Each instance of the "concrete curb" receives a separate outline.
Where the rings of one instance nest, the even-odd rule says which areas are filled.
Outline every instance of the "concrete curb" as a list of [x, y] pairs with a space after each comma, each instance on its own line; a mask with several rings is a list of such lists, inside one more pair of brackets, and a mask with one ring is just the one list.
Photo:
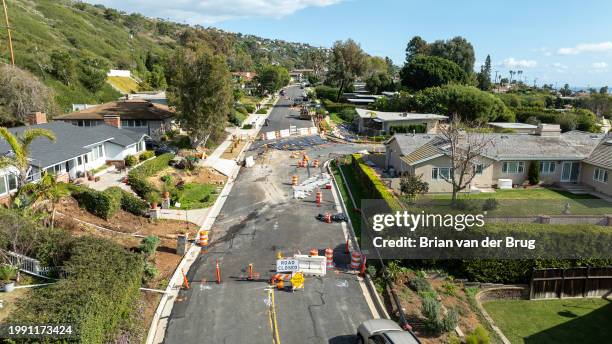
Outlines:
[[481, 302], [480, 297], [485, 293], [493, 290], [504, 289], [523, 289], [522, 287], [512, 286], [504, 286], [506, 287], [501, 287], [487, 288], [480, 291], [476, 293], [475, 297], [476, 304], [479, 310], [482, 314], [485, 319], [491, 327], [496, 333], [499, 337], [502, 340], [503, 344], [511, 344], [511, 343], [499, 328], [495, 324], [492, 318], [485, 309]]
[[[367, 273], [364, 278], [359, 278], [360, 284], [365, 284], [365, 290], [362, 285], [362, 291], [370, 307], [373, 316], [378, 318], [391, 319], [382, 300], [378, 294], [372, 280]], [[334, 188], [332, 189], [332, 193], [335, 199], [336, 204], [340, 203], [341, 210], [346, 214], [348, 226], [343, 223], [343, 230], [346, 232], [345, 228], [347, 227], [351, 230], [349, 232], [351, 239], [353, 248], [359, 249], [359, 244], [350, 218], [347, 211], [345, 203], [334, 176], [329, 165], [329, 160], [324, 163], [326, 168], [331, 177]], [[346, 182], [342, 173], [340, 172], [345, 184]], [[371, 308], [373, 304], [374, 309]], [[350, 190], [348, 190], [349, 194]]]
[[[163, 342], [168, 322], [174, 303], [175, 298], [178, 296], [183, 281], [182, 276], [183, 271], [187, 272], [193, 263], [197, 258], [200, 250], [199, 246], [192, 244], [175, 271], [171, 278], [163, 296], [159, 303], [150, 326], [147, 337], [146, 344], [158, 344]], [[214, 223], [234, 184], [236, 178], [241, 168], [238, 163], [224, 186], [219, 196], [211, 208], [201, 227], [202, 228], [210, 228]], [[250, 142], [244, 146], [238, 156], [242, 155], [250, 146]], [[256, 135], [262, 127], [258, 127]], [[270, 110], [267, 115], [272, 111]]]

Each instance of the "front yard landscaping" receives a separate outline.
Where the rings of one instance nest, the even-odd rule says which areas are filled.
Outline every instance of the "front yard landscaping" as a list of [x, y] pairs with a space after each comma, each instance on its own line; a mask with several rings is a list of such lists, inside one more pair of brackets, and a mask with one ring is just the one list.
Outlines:
[[183, 189], [177, 191], [176, 199], [180, 204], [180, 209], [199, 209], [209, 207], [214, 203], [219, 193], [216, 185], [208, 184], [198, 184], [190, 183], [184, 185]]
[[484, 307], [507, 338], [514, 344], [525, 343], [532, 344], [608, 343], [612, 337], [612, 327], [610, 323], [612, 316], [612, 301], [607, 299], [557, 299], [553, 300], [505, 300], [491, 301], [484, 303]]
[[[409, 209], [424, 210], [429, 213], [459, 213], [472, 210], [486, 210], [488, 216], [524, 216], [547, 215], [603, 215], [612, 213], [612, 203], [588, 194], [575, 194], [565, 191], [543, 188], [530, 188], [526, 189], [497, 190], [489, 193], [462, 194], [458, 196], [459, 204], [455, 207], [450, 207], [451, 199], [451, 194], [427, 194], [420, 197], [415, 204], [411, 204], [402, 196], [402, 201]], [[493, 208], [484, 205], [491, 200], [495, 200], [497, 205]]]

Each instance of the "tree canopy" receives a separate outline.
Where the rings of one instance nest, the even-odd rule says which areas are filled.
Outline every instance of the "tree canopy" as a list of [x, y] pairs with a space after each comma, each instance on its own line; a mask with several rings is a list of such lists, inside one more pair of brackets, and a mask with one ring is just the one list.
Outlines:
[[45, 112], [52, 116], [57, 110], [52, 91], [35, 76], [27, 71], [11, 65], [2, 65], [0, 68], [0, 105], [13, 115], [18, 122], [25, 123], [26, 115], [32, 112], [37, 111]]
[[188, 132], [193, 147], [204, 146], [210, 140], [214, 142], [221, 138], [230, 113], [232, 109], [233, 96], [231, 75], [224, 57], [214, 53], [206, 47], [202, 46], [191, 48], [186, 48], [178, 51], [174, 59], [168, 65], [168, 69], [171, 76], [168, 89], [171, 104], [175, 105], [179, 113], [179, 118], [182, 128]]
[[429, 88], [419, 92], [414, 95], [413, 104], [414, 110], [421, 112], [435, 113], [444, 114], [453, 117], [458, 117], [465, 121], [473, 121], [483, 123], [490, 121], [507, 121], [512, 122], [516, 119], [514, 115], [499, 98], [490, 93], [482, 91], [473, 86], [455, 85], [444, 85], [446, 86]]
[[360, 46], [352, 38], [345, 41], [336, 41], [332, 47], [329, 65], [328, 78], [333, 84], [339, 87], [337, 99], [339, 99], [345, 88], [353, 82], [357, 76], [359, 76], [364, 72], [366, 65], [366, 56]]
[[290, 80], [289, 74], [286, 68], [280, 66], [274, 65], [266, 65], [261, 68], [258, 72], [257, 78], [261, 94], [265, 91], [272, 93], [277, 91], [288, 84]]
[[420, 55], [424, 55], [435, 56], [447, 59], [454, 62], [461, 67], [466, 74], [473, 74], [475, 59], [474, 47], [464, 38], [460, 36], [455, 37], [449, 40], [438, 40], [430, 44], [419, 36], [415, 36], [408, 42], [406, 50], [406, 62], [408, 63], [414, 58]]
[[401, 84], [411, 90], [418, 91], [426, 88], [445, 85], [451, 83], [464, 83], [467, 79], [466, 73], [455, 63], [449, 60], [443, 58], [432, 56], [419, 55], [413, 58], [404, 66], [400, 72]]

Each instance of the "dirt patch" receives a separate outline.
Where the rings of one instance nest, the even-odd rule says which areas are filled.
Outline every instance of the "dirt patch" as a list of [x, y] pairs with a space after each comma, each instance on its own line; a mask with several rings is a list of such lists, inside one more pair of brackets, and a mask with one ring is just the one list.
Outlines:
[[146, 235], [155, 235], [161, 238], [175, 239], [176, 235], [188, 233], [192, 239], [199, 228], [197, 225], [183, 221], [169, 220], [159, 220], [152, 222], [147, 218], [134, 215], [130, 213], [120, 210], [113, 217], [107, 221], [91, 214], [84, 209], [79, 207], [77, 202], [72, 198], [64, 198], [57, 207], [57, 211], [66, 216], [100, 226], [111, 230], [129, 234]]
[[235, 139], [225, 151], [221, 156], [221, 158], [226, 159], [232, 160], [236, 158], [237, 158], [238, 154], [242, 151], [243, 147], [247, 144], [247, 140], [239, 140]]

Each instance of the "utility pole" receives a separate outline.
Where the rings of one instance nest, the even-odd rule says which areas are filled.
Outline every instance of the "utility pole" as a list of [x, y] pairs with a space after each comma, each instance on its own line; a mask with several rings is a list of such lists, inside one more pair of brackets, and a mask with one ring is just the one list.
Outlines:
[[2, 0], [4, 11], [5, 17], [5, 21], [8, 34], [8, 42], [11, 60], [11, 64], [14, 65], [15, 63], [13, 50], [12, 43], [11, 31], [9, 22], [9, 18], [6, 4], [5, 0]]

